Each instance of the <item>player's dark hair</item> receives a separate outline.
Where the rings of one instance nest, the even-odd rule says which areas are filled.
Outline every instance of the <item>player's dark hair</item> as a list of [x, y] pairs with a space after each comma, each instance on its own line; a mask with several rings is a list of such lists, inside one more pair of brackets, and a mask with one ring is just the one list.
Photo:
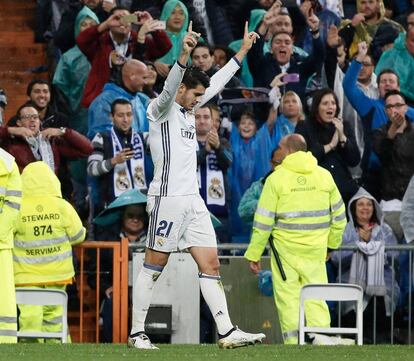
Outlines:
[[188, 89], [193, 89], [197, 87], [198, 85], [202, 85], [203, 87], [208, 88], [210, 85], [210, 77], [203, 71], [193, 66], [187, 68], [184, 75], [182, 82], [187, 88]]

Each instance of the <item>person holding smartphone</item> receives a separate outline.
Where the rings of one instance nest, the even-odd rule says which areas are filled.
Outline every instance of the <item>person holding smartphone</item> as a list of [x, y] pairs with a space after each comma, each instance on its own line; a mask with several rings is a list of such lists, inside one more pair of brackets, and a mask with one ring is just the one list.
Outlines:
[[127, 191], [132, 189], [136, 189], [146, 192], [148, 187], [148, 158], [145, 151], [147, 137], [148, 133], [135, 132], [132, 128], [133, 114], [132, 109], [132, 105], [128, 100], [122, 99], [116, 99], [111, 106], [111, 117], [113, 124], [113, 128], [109, 131], [97, 133], [92, 141], [94, 149], [93, 154], [88, 158], [88, 175], [98, 178], [99, 203], [96, 206], [95, 211], [100, 211], [117, 197]]

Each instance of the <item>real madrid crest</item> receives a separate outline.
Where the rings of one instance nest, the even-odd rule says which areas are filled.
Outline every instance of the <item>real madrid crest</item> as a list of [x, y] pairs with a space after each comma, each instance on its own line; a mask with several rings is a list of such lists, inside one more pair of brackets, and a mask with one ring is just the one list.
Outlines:
[[224, 195], [224, 190], [220, 179], [216, 178], [212, 178], [211, 181], [211, 183], [208, 189], [208, 193], [211, 198], [218, 199], [222, 198]]
[[127, 176], [125, 170], [124, 170], [117, 172], [116, 182], [115, 182], [117, 189], [121, 191], [125, 191], [129, 189], [131, 186], [130, 181]]
[[134, 177], [138, 185], [138, 186], [142, 187], [145, 186], [144, 171], [144, 169], [140, 166], [138, 166], [134, 168]]

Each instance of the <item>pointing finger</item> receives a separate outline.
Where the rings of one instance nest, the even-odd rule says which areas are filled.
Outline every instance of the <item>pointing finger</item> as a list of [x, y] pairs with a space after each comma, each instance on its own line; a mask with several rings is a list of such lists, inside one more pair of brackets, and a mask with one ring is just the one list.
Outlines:
[[192, 33], [192, 21], [189, 22], [188, 33]]

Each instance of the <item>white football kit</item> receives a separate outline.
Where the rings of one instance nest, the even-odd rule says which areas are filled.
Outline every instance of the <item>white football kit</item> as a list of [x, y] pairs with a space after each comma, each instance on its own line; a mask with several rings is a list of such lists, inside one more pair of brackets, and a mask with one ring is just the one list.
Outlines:
[[[161, 94], [150, 103], [147, 112], [149, 123], [149, 140], [152, 158], [154, 165], [154, 176], [148, 191], [147, 211], [150, 217], [147, 240], [147, 247], [158, 251], [169, 252], [194, 246], [211, 247], [216, 247], [216, 239], [209, 213], [200, 195], [197, 179], [196, 136], [194, 111], [187, 111], [175, 102], [176, 95], [183, 78], [186, 68], [176, 62], [170, 71]], [[240, 66], [236, 58], [232, 58], [224, 67], [211, 77], [210, 84], [197, 108], [204, 104], [222, 90], [226, 84], [234, 75]]]

